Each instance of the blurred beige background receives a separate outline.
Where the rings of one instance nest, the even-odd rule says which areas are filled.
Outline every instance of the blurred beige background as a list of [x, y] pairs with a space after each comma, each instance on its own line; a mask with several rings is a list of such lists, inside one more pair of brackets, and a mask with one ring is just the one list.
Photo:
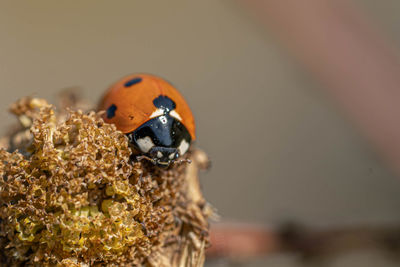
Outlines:
[[[171, 81], [180, 89], [194, 111], [198, 129], [198, 146], [208, 152], [213, 162], [213, 168], [201, 176], [205, 196], [219, 211], [223, 218], [274, 225], [287, 220], [294, 220], [310, 226], [321, 227], [340, 225], [393, 223], [400, 221], [400, 178], [393, 176], [346, 117], [324, 93], [319, 84], [292, 59], [268, 31], [264, 31], [238, 3], [226, 0], [170, 1], [64, 1], [3, 1], [0, 10], [0, 108], [0, 125], [3, 129], [14, 121], [7, 113], [7, 106], [20, 97], [33, 94], [54, 101], [57, 92], [67, 87], [80, 86], [87, 98], [95, 102], [109, 85], [124, 75], [134, 72], [147, 72], [161, 75]], [[371, 0], [357, 1], [400, 48], [399, 15], [400, 2], [395, 0], [377, 1]], [[393, 266], [376, 264], [370, 258], [380, 262], [380, 256], [368, 252], [368, 256], [349, 255], [328, 266], [353, 266], [353, 260], [360, 262], [360, 266]], [[260, 259], [242, 266], [295, 266], [295, 260], [284, 257], [275, 259]], [[218, 267], [226, 264], [217, 262]]]

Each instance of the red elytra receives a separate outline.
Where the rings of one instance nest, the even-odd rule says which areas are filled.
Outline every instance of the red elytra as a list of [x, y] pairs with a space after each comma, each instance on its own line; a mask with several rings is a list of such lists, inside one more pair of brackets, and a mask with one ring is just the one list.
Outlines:
[[[152, 101], [160, 96], [166, 96], [173, 100], [176, 105], [175, 110], [179, 115], [181, 119], [181, 123], [186, 127], [191, 137], [192, 141], [196, 139], [195, 130], [195, 124], [193, 115], [188, 105], [182, 95], [167, 81], [159, 77], [148, 74], [132, 74], [120, 80], [110, 87], [102, 99], [99, 106], [99, 110], [106, 110], [115, 104], [115, 112], [114, 116], [107, 116], [107, 112], [103, 117], [105, 121], [116, 125], [117, 129], [124, 133], [129, 133], [133, 131], [143, 124], [151, 119], [151, 115], [155, 112], [157, 108]], [[133, 81], [131, 86], [129, 81]]]

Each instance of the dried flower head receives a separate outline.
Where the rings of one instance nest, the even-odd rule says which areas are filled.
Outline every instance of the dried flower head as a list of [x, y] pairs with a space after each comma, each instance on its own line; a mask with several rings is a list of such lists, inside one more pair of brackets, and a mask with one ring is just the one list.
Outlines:
[[114, 125], [106, 124], [97, 113], [67, 110], [57, 114], [54, 108], [44, 100], [25, 98], [13, 105], [11, 111], [18, 116], [22, 127], [2, 141], [4, 148], [0, 149], [0, 262], [7, 266], [22, 266], [26, 265], [41, 266], [143, 266], [202, 266], [204, 258], [204, 249], [207, 244], [208, 228], [207, 218], [210, 213], [197, 185], [197, 173], [199, 166], [205, 162], [202, 152], [193, 150], [186, 156], [192, 158], [193, 164], [177, 164], [166, 170], [159, 169], [145, 161], [139, 162], [132, 160], [130, 148], [126, 136], [117, 130]]

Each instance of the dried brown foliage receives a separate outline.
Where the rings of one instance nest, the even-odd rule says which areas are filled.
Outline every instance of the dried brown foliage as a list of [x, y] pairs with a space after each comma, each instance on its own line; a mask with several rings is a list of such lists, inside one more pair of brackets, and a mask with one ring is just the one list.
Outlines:
[[145, 161], [138, 162], [133, 159], [126, 136], [116, 130], [114, 125], [107, 124], [94, 112], [85, 113], [69, 110], [56, 113], [54, 108], [43, 100], [26, 98], [11, 106], [11, 111], [19, 117], [22, 127], [2, 140], [3, 147], [0, 152], [0, 262], [4, 266], [202, 266], [208, 238], [208, 218], [210, 211], [200, 192], [197, 179], [198, 168], [207, 161], [203, 153], [194, 149], [185, 156], [192, 159], [192, 164], [177, 164], [168, 169], [160, 169]]

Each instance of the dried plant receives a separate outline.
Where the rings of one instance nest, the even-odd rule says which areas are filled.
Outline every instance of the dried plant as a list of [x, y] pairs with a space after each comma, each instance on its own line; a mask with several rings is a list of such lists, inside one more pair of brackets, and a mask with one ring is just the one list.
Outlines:
[[198, 170], [207, 164], [207, 158], [203, 152], [193, 149], [185, 156], [193, 162], [177, 164], [168, 169], [160, 169], [145, 161], [136, 161], [132, 155], [127, 138], [112, 125], [104, 123], [97, 113], [62, 108], [59, 113], [43, 99], [25, 98], [12, 105], [11, 111], [18, 116], [21, 126], [1, 140], [0, 161], [0, 259], [2, 266], [187, 266], [203, 266], [205, 249], [208, 244], [208, 217], [213, 213], [203, 198], [198, 185]]

